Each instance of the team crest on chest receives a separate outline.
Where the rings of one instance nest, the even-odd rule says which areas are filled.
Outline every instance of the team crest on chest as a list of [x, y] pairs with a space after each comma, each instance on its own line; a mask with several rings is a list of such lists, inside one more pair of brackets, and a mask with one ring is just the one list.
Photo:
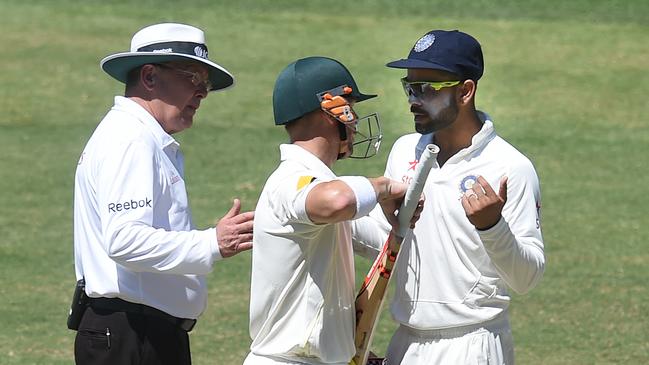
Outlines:
[[459, 187], [461, 192], [464, 193], [471, 189], [476, 182], [478, 178], [474, 175], [466, 175], [461, 181]]

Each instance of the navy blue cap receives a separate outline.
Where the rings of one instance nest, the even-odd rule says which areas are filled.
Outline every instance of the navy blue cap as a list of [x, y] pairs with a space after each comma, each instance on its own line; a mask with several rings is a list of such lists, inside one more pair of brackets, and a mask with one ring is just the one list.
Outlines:
[[433, 30], [421, 37], [415, 44], [409, 54], [407, 59], [402, 59], [388, 63], [387, 66], [393, 68], [408, 69], [435, 69], [450, 72], [457, 75], [463, 79], [471, 79], [475, 81], [479, 80], [483, 73], [484, 66], [482, 50], [478, 41], [468, 34], [455, 30], [450, 31], [438, 30]]

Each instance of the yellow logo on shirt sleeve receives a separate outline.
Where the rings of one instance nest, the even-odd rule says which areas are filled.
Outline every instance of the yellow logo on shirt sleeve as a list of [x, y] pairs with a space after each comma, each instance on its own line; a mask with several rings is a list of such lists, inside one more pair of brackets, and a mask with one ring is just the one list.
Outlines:
[[315, 177], [311, 176], [301, 176], [298, 180], [297, 186], [297, 190], [299, 190], [303, 188], [309, 184], [314, 180], [315, 180]]

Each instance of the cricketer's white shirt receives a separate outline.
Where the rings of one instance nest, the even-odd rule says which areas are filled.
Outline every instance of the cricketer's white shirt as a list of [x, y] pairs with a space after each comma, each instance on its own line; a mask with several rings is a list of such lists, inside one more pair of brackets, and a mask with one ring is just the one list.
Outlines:
[[[352, 244], [352, 222], [348, 221], [332, 224], [315, 224], [308, 217], [306, 211], [306, 197], [313, 187], [320, 183], [336, 179], [336, 175], [318, 158], [298, 145], [280, 145], [281, 163], [268, 179], [260, 196], [255, 213], [251, 287], [250, 316], [251, 352], [255, 355], [269, 356], [307, 364], [347, 364], [355, 353], [354, 339], [355, 309], [354, 263]], [[377, 229], [366, 229], [367, 233], [376, 233]]]
[[193, 230], [184, 179], [183, 157], [178, 144], [145, 109], [130, 99], [116, 96], [114, 105], [97, 127], [84, 149], [78, 164], [75, 180], [74, 215], [74, 243], [76, 278], [85, 277], [87, 294], [91, 297], [117, 297], [131, 302], [145, 304], [181, 318], [197, 318], [205, 309], [207, 298], [205, 275], [211, 271], [213, 262], [221, 258], [216, 239], [215, 229]]
[[[396, 269], [396, 289], [391, 308], [394, 319], [400, 323], [416, 329], [440, 329], [484, 322], [505, 311], [510, 300], [506, 285], [523, 294], [535, 286], [542, 276], [545, 262], [540, 223], [540, 198], [539, 181], [533, 166], [527, 158], [496, 134], [492, 123], [486, 114], [479, 112], [484, 123], [482, 129], [473, 138], [471, 145], [450, 158], [441, 168], [437, 165], [431, 170], [424, 189], [426, 199], [423, 212], [412, 233], [404, 239]], [[498, 194], [500, 177], [508, 176], [507, 200], [502, 213], [503, 219], [488, 231], [479, 231], [469, 222], [459, 198], [481, 174]], [[407, 182], [412, 178], [416, 164], [424, 146], [432, 142], [432, 134], [424, 135], [415, 133], [401, 137], [395, 142], [388, 159], [385, 176]], [[372, 215], [378, 214], [376, 208]]]

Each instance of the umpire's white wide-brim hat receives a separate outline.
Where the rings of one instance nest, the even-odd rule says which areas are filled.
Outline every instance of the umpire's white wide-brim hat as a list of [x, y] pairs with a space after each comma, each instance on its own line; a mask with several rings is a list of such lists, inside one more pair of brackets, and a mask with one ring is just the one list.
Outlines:
[[208, 52], [203, 31], [195, 27], [183, 24], [171, 23], [162, 23], [146, 27], [135, 33], [131, 41], [130, 52], [124, 52], [110, 55], [101, 60], [100, 65], [103, 70], [114, 78], [125, 84], [129, 71], [142, 65], [175, 61], [185, 61], [192, 60], [208, 66], [210, 83], [213, 85], [210, 91], [226, 89], [234, 84], [234, 78], [229, 71], [208, 59]]

